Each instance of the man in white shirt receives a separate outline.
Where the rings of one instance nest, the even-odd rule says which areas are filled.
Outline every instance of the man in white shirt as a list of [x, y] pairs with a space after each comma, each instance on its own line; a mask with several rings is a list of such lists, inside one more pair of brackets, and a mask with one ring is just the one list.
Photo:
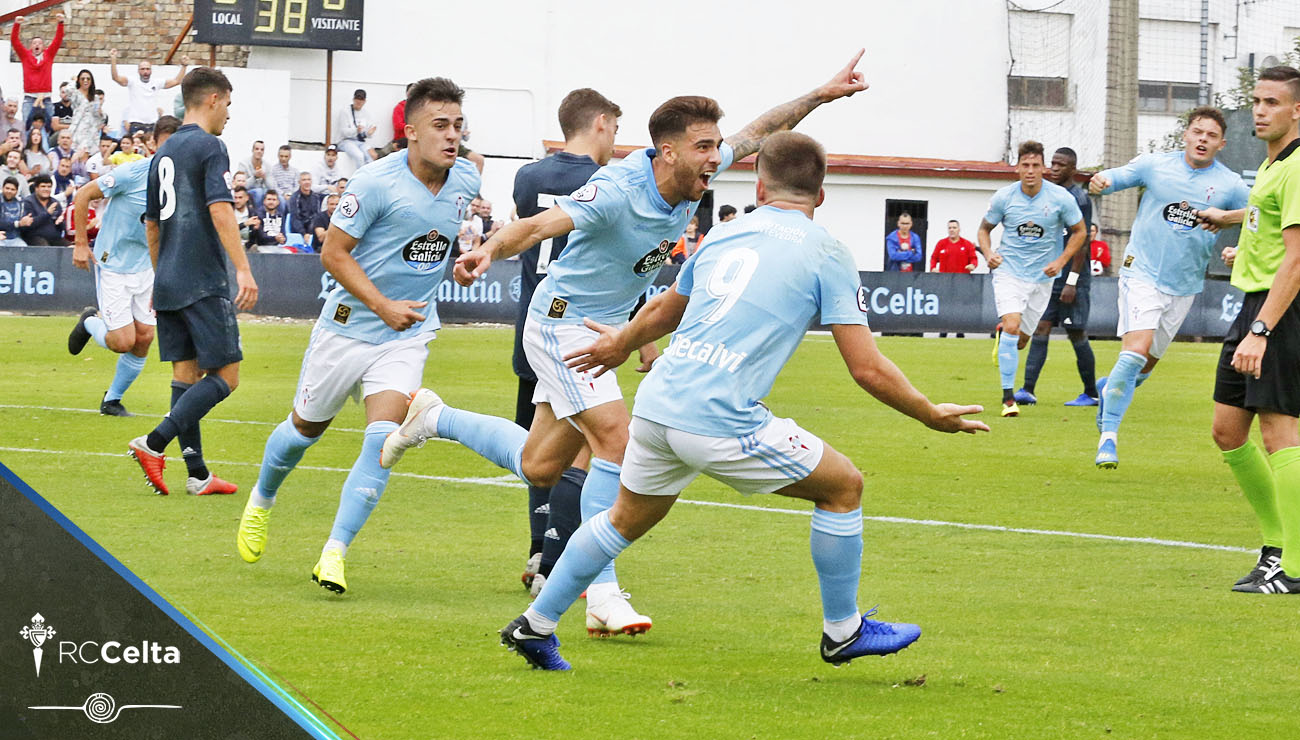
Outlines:
[[189, 61], [188, 56], [182, 57], [180, 69], [175, 78], [161, 82], [152, 79], [152, 64], [148, 60], [138, 63], [138, 79], [129, 79], [117, 71], [118, 49], [110, 49], [110, 75], [117, 84], [127, 87], [128, 95], [128, 104], [123, 115], [125, 132], [128, 136], [136, 131], [149, 131], [161, 113], [156, 100], [156, 93], [160, 90], [170, 89], [180, 84], [184, 78]]
[[249, 159], [240, 162], [235, 171], [245, 173], [247, 177], [246, 186], [250, 197], [253, 203], [260, 203], [268, 187], [268, 168], [264, 161], [265, 143], [260, 140], [253, 142], [251, 155]]
[[338, 165], [339, 147], [331, 143], [324, 151], [324, 156], [321, 162], [312, 167], [311, 172], [314, 192], [323, 194], [332, 192], [336, 184], [343, 178], [343, 174]]
[[334, 121], [334, 134], [338, 147], [350, 156], [359, 167], [375, 159], [374, 149], [368, 142], [377, 129], [371, 120], [369, 113], [364, 110], [367, 94], [364, 89], [356, 89], [350, 105], [339, 110]]
[[111, 170], [114, 166], [109, 160], [117, 147], [116, 140], [106, 135], [101, 135], [98, 151], [86, 162], [86, 172], [90, 179], [94, 180]]

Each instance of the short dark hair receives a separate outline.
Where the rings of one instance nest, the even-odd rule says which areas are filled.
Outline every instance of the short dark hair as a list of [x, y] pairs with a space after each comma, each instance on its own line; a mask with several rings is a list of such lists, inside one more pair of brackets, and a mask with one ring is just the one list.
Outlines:
[[690, 125], [701, 122], [716, 124], [724, 114], [718, 103], [713, 99], [702, 96], [679, 96], [670, 99], [659, 106], [652, 114], [649, 121], [649, 131], [653, 145], [659, 147], [665, 138], [685, 132]]
[[952, 224], [956, 224], [960, 225], [959, 221], [955, 219], [949, 219], [946, 223]]
[[580, 133], [590, 126], [598, 115], [605, 114], [617, 119], [623, 114], [620, 107], [592, 88], [581, 88], [569, 92], [562, 101], [558, 110], [558, 118], [562, 132], [566, 140]]
[[1054, 154], [1063, 154], [1069, 158], [1072, 164], [1077, 165], [1078, 160], [1078, 156], [1076, 151], [1069, 147], [1060, 147], [1055, 150]]
[[905, 217], [912, 221], [913, 217], [909, 211], [903, 211], [896, 217], [896, 221], [901, 219]]
[[1262, 81], [1277, 81], [1287, 83], [1292, 96], [1293, 102], [1300, 102], [1300, 70], [1284, 65], [1279, 65], [1263, 69], [1260, 73], [1258, 79]]
[[237, 185], [232, 189], [232, 193], [244, 192], [246, 195], [248, 191], [246, 187], [242, 185]]
[[427, 103], [454, 103], [459, 105], [463, 102], [464, 90], [448, 78], [440, 77], [423, 78], [414, 83], [406, 97], [405, 118], [410, 121], [414, 113]]
[[266, 190], [264, 194], [264, 198], [269, 195], [274, 195], [279, 199], [279, 192], [272, 188]]
[[292, 151], [292, 147], [288, 144], [283, 144], [278, 147], [278, 151]]
[[117, 139], [113, 137], [106, 133], [101, 133], [100, 142], [110, 141], [115, 144], [117, 143]]
[[48, 174], [42, 172], [29, 179], [29, 186], [33, 189], [42, 184], [53, 184], [52, 177]]
[[734, 215], [737, 213], [737, 209], [731, 205], [722, 205], [718, 210], [718, 215], [720, 220], [730, 215]]
[[6, 133], [19, 133], [20, 135], [23, 133], [21, 129], [14, 127], [10, 127]]
[[1018, 150], [1018, 160], [1029, 155], [1036, 155], [1043, 159], [1044, 157], [1044, 150], [1042, 144], [1036, 141], [1028, 140], [1019, 145]]
[[4, 179], [3, 183], [0, 183], [0, 186], [4, 185], [8, 185], [12, 184], [16, 189], [21, 189], [19, 182], [15, 176], [9, 176]]
[[749, 204], [744, 207], [744, 214], [748, 214], [756, 210], [757, 206], [754, 204]]
[[182, 81], [182, 98], [187, 109], [198, 107], [205, 96], [215, 93], [230, 92], [234, 89], [227, 77], [219, 70], [207, 67], [196, 67], [186, 74]]
[[763, 142], [758, 154], [756, 167], [760, 178], [773, 185], [776, 190], [816, 198], [821, 189], [826, 174], [827, 162], [825, 150], [819, 143], [807, 135], [791, 131], [781, 131], [771, 135]]
[[265, 142], [262, 140], [256, 140], [252, 143], [255, 144], [263, 144], [265, 147]]
[[156, 139], [159, 134], [169, 136], [177, 131], [184, 123], [178, 118], [171, 115], [162, 115], [155, 123], [153, 127], [152, 132]]
[[1226, 134], [1226, 119], [1222, 112], [1218, 107], [1208, 106], [1200, 106], [1191, 110], [1187, 115], [1187, 123], [1188, 127], [1197, 120], [1204, 119], [1208, 119], [1213, 121], [1219, 125], [1222, 134]]

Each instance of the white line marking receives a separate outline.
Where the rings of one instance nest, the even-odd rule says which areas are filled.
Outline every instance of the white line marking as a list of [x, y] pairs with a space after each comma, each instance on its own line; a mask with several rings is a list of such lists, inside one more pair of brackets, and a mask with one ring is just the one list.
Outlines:
[[[1137, 537], [1018, 527], [884, 516], [864, 516], [863, 520], [880, 523], [935, 527], [947, 527], [979, 531], [1000, 532], [1094, 540], [1240, 553], [1256, 552], [1252, 548], [1144, 537]], [[469, 478], [393, 472], [391, 476], [423, 480], [522, 489], [527, 487], [512, 475], [493, 477], [473, 477]], [[811, 517], [811, 511], [697, 500], [679, 499], [680, 503], [695, 505]], [[90, 452], [13, 447], [0, 447], [0, 451], [17, 453], [62, 455], [71, 454], [105, 457], [128, 457], [127, 453]], [[298, 465], [298, 469], [328, 472], [349, 473], [350, 469], [334, 467]], [[209, 460], [208, 464], [259, 467], [260, 463], [233, 461]]]

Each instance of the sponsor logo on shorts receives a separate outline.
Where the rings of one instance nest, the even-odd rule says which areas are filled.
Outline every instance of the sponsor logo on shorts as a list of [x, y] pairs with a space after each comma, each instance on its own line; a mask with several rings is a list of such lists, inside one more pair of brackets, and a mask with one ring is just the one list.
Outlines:
[[354, 217], [359, 210], [359, 202], [356, 196], [352, 193], [345, 193], [337, 207], [345, 217], [350, 218]]
[[351, 307], [340, 303], [336, 308], [333, 319], [337, 323], [342, 324], [346, 324], [350, 317]]
[[1175, 231], [1189, 231], [1197, 226], [1197, 211], [1186, 200], [1178, 203], [1170, 203], [1164, 206], [1162, 213], [1165, 220]]
[[1038, 239], [1042, 238], [1045, 232], [1042, 226], [1031, 221], [1018, 225], [1015, 232], [1022, 238], [1031, 239]]
[[417, 237], [403, 247], [402, 254], [403, 258], [410, 267], [418, 272], [429, 272], [442, 264], [449, 252], [451, 243], [448, 237], [434, 229], [425, 234]]
[[570, 197], [575, 201], [580, 202], [592, 202], [597, 195], [598, 189], [595, 184], [587, 184], [572, 193]]
[[640, 259], [634, 266], [634, 272], [638, 275], [645, 275], [658, 270], [667, 262], [672, 245], [668, 240], [662, 240], [660, 244]]

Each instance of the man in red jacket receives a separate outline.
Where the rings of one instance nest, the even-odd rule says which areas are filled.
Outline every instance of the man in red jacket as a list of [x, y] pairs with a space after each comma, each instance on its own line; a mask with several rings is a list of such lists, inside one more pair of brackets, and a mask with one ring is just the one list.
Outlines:
[[975, 245], [961, 236], [959, 222], [955, 220], [948, 220], [947, 225], [948, 236], [935, 245], [931, 256], [930, 265], [931, 272], [970, 274], [978, 265]]
[[30, 47], [25, 47], [20, 40], [20, 28], [25, 16], [20, 15], [16, 17], [11, 30], [11, 46], [22, 64], [24, 97], [22, 105], [22, 113], [25, 126], [30, 127], [32, 110], [36, 107], [43, 110], [46, 122], [52, 120], [52, 107], [51, 102], [53, 89], [51, 68], [63, 38], [65, 17], [63, 11], [57, 11], [54, 16], [57, 23], [55, 36], [47, 48], [42, 37], [36, 36], [30, 39]]

